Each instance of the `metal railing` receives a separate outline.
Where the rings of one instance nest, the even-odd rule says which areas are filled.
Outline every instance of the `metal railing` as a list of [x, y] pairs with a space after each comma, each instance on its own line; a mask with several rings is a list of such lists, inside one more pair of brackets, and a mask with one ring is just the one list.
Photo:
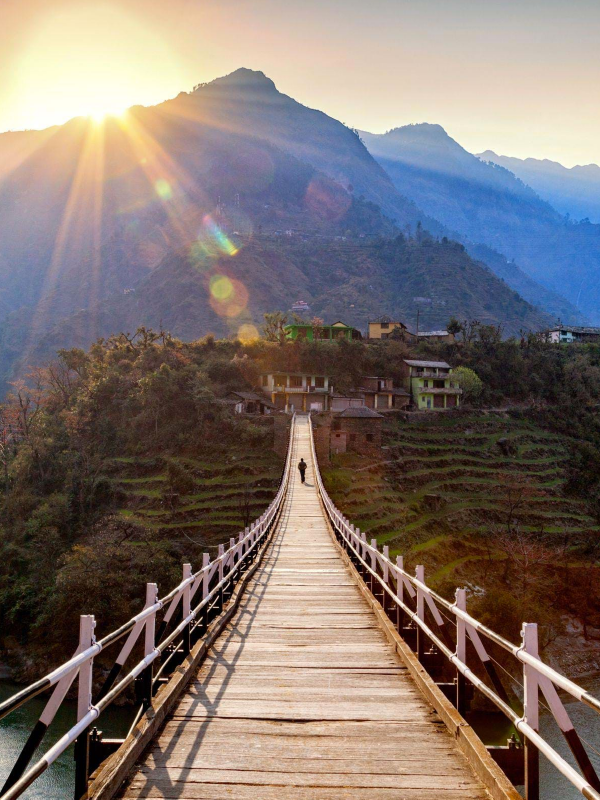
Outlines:
[[[425, 582], [423, 566], [416, 566], [416, 575], [411, 575], [404, 569], [402, 556], [398, 556], [395, 563], [390, 559], [387, 545], [380, 551], [375, 538], [370, 540], [338, 510], [327, 493], [318, 466], [311, 423], [310, 437], [317, 489], [336, 537], [374, 596], [379, 600], [387, 616], [395, 622], [398, 631], [407, 642], [412, 639], [419, 661], [425, 664], [444, 658], [455, 675], [447, 693], [461, 714], [467, 709], [467, 684], [478, 690], [508, 718], [522, 738], [524, 747], [524, 784], [526, 800], [539, 800], [539, 756], [540, 752], [585, 798], [600, 800], [600, 781], [557, 690], [561, 690], [596, 712], [600, 713], [600, 700], [541, 660], [538, 651], [538, 633], [536, 623], [523, 623], [521, 645], [515, 645], [473, 617], [466, 611], [466, 589], [456, 589], [455, 602], [450, 602], [429, 588]], [[523, 699], [510, 697], [501, 680], [494, 660], [484, 645], [484, 639], [497, 646], [521, 663], [523, 678]], [[566, 761], [539, 732], [540, 692], [579, 766], [579, 771]], [[467, 663], [467, 646], [469, 642], [480, 671], [488, 682], [478, 675]]]
[[[278, 492], [264, 514], [235, 538], [231, 538], [228, 549], [219, 544], [217, 559], [211, 562], [209, 554], [204, 552], [202, 567], [194, 573], [190, 564], [184, 564], [182, 582], [159, 600], [157, 584], [146, 584], [145, 605], [141, 611], [108, 635], [97, 641], [94, 636], [95, 618], [91, 615], [80, 616], [79, 645], [73, 657], [39, 680], [0, 703], [0, 720], [42, 693], [54, 689], [0, 792], [0, 800], [11, 800], [18, 797], [47, 770], [70, 745], [75, 743], [75, 800], [85, 795], [90, 774], [121, 742], [104, 747], [97, 729], [90, 730], [103, 711], [134, 682], [140, 706], [130, 730], [130, 734], [145, 712], [152, 707], [154, 694], [190, 653], [192, 648], [207, 632], [209, 624], [221, 615], [240, 578], [262, 552], [279, 517], [284, 502], [291, 469], [295, 421], [292, 417], [287, 455]], [[28, 770], [29, 763], [76, 678], [78, 682], [76, 723]], [[124, 642], [96, 697], [92, 697], [94, 662], [98, 655], [117, 642]], [[124, 676], [119, 677], [137, 644], [144, 653]], [[180, 606], [179, 619], [175, 623], [175, 615]], [[154, 667], [158, 661], [161, 665], [155, 674]]]

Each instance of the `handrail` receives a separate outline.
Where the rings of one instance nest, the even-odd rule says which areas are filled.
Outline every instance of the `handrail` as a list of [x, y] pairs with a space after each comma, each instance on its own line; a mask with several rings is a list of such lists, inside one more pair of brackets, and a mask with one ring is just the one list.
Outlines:
[[[428, 638], [456, 670], [456, 706], [461, 713], [465, 710], [464, 679], [468, 681], [503, 712], [525, 738], [525, 764], [526, 798], [539, 798], [539, 771], [537, 760], [540, 752], [585, 797], [591, 800], [600, 800], [600, 781], [581, 741], [557, 692], [557, 686], [595, 711], [600, 713], [600, 701], [577, 684], [542, 661], [538, 655], [537, 624], [523, 623], [521, 645], [515, 645], [466, 612], [466, 590], [457, 588], [455, 602], [451, 603], [426, 585], [423, 566], [417, 566], [415, 577], [405, 570], [400, 555], [395, 563], [390, 559], [387, 545], [380, 552], [376, 539], [367, 542], [366, 535], [353, 525], [336, 507], [326, 491], [318, 465], [311, 418], [309, 413], [310, 443], [317, 489], [324, 509], [338, 541], [347, 553], [374, 595], [379, 594], [384, 609], [391, 618], [393, 609], [400, 633], [411, 629], [402, 628], [401, 617], [407, 618], [416, 626], [418, 659], [426, 661], [422, 633]], [[523, 714], [515, 711], [481, 639], [480, 635], [502, 648], [522, 663], [524, 692]], [[540, 689], [583, 774], [572, 767], [539, 733], [539, 693]], [[489, 687], [466, 663], [467, 638], [471, 643], [493, 687]], [[438, 605], [454, 616], [455, 630], [452, 639]], [[434, 632], [426, 620], [428, 610], [440, 634]], [[415, 603], [414, 609], [405, 601], [405, 592]]]
[[[292, 415], [286, 458], [277, 494], [263, 514], [235, 538], [231, 538], [228, 550], [221, 544], [217, 556], [211, 563], [209, 554], [204, 552], [202, 568], [193, 573], [190, 564], [183, 564], [183, 580], [160, 600], [156, 584], [146, 584], [146, 600], [144, 608], [121, 626], [97, 641], [94, 636], [95, 618], [88, 615], [81, 616], [79, 646], [74, 656], [39, 680], [0, 703], [0, 720], [36, 696], [55, 687], [0, 793], [0, 800], [12, 800], [18, 797], [74, 742], [76, 759], [75, 797], [82, 797], [86, 792], [89, 775], [90, 727], [106, 707], [137, 679], [141, 681], [141, 712], [152, 707], [153, 697], [168, 663], [172, 672], [190, 652], [192, 645], [206, 634], [209, 624], [223, 612], [224, 605], [243, 573], [262, 552], [281, 513], [290, 478], [296, 418]], [[77, 722], [28, 770], [28, 765], [76, 678], [78, 682]], [[92, 678], [95, 656], [128, 635], [97, 697], [92, 701]], [[138, 641], [143, 642], [143, 657], [118, 681], [122, 670]], [[181, 618], [169, 634], [165, 636], [180, 602]], [[153, 676], [153, 663], [168, 652], [158, 674]], [[157, 616], [164, 608], [166, 613], [157, 629]], [[199, 590], [202, 598], [192, 608], [192, 600]]]

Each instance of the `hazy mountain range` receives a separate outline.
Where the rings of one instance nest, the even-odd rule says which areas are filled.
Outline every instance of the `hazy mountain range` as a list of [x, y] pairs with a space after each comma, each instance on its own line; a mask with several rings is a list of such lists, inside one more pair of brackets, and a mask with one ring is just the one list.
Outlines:
[[595, 164], [581, 165], [568, 168], [557, 162], [545, 159], [541, 160], [533, 158], [521, 159], [499, 155], [490, 150], [479, 154], [480, 159], [498, 164], [513, 172], [515, 176], [530, 186], [560, 212], [577, 220], [588, 218], [591, 222], [600, 223], [600, 166]]
[[[455, 231], [465, 242], [485, 245], [499, 252], [537, 282], [564, 297], [590, 319], [600, 322], [600, 225], [569, 221], [529, 186], [504, 167], [483, 161], [466, 151], [438, 125], [420, 124], [401, 127], [382, 135], [361, 134], [367, 146], [398, 187], [424, 211]], [[538, 301], [555, 314], [556, 309], [540, 296]], [[524, 297], [536, 299], [523, 288]], [[564, 321], [571, 315], [560, 313]]]
[[142, 324], [163, 325], [181, 337], [236, 333], [242, 324], [259, 325], [264, 311], [288, 308], [301, 297], [321, 316], [341, 318], [364, 329], [369, 317], [389, 313], [411, 321], [420, 308], [429, 327], [442, 327], [451, 315], [501, 323], [508, 333], [547, 326], [557, 315], [572, 321], [584, 319], [574, 300], [589, 318], [595, 315], [593, 271], [600, 253], [595, 225], [571, 224], [510, 172], [469, 155], [437, 126], [409, 126], [382, 136], [362, 135], [323, 113], [308, 108], [281, 93], [263, 73], [243, 69], [152, 108], [133, 107], [124, 122], [114, 119], [101, 126], [81, 118], [49, 130], [0, 134], [0, 375], [4, 380], [63, 346], [85, 346], [98, 337]]

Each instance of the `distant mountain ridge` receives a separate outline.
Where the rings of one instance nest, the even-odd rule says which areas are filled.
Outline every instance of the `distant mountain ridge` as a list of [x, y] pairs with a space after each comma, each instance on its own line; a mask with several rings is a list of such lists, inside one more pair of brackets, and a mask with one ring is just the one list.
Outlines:
[[563, 295], [585, 317], [600, 323], [600, 226], [569, 222], [536, 192], [503, 166], [485, 162], [469, 153], [437, 125], [419, 124], [394, 129], [384, 135], [360, 133], [367, 146], [401, 191], [420, 208], [460, 236], [467, 246], [482, 245], [502, 254], [508, 262], [513, 262], [531, 278], [556, 294]]
[[492, 162], [506, 168], [531, 187], [561, 213], [578, 220], [589, 218], [592, 223], [600, 223], [600, 166], [595, 164], [579, 165], [568, 168], [557, 162], [546, 159], [541, 160], [533, 158], [522, 159], [500, 155], [490, 150], [477, 154], [482, 161]]
[[[219, 335], [236, 334], [241, 324], [260, 325], [263, 311], [288, 308], [300, 296], [309, 298], [315, 311], [323, 316], [341, 316], [364, 328], [369, 314], [412, 314], [412, 296], [423, 296], [439, 303], [431, 320], [441, 327], [451, 314], [480, 315], [511, 333], [548, 326], [552, 318], [522, 299], [483, 264], [470, 258], [459, 244], [435, 242], [434, 237], [451, 239], [451, 232], [400, 192], [354, 131], [320, 111], [309, 109], [283, 94], [262, 73], [242, 69], [152, 108], [132, 107], [124, 122], [110, 118], [101, 128], [86, 119], [76, 119], [48, 131], [0, 134], [0, 153], [10, 165], [0, 176], [0, 347], [0, 377], [5, 381], [62, 346], [86, 346], [97, 337], [142, 324], [164, 324], [183, 337], [195, 337], [211, 331]], [[224, 275], [229, 299], [215, 296], [212, 280]], [[422, 222], [420, 241], [404, 241], [399, 233], [416, 230]], [[336, 242], [347, 243], [333, 258]]]

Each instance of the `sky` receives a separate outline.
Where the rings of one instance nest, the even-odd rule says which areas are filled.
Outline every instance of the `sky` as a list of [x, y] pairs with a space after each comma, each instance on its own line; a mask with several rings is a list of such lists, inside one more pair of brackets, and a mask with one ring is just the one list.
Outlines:
[[48, 127], [79, 115], [117, 113], [134, 104], [152, 105], [243, 66], [265, 72], [283, 92], [354, 127], [380, 133], [397, 126], [417, 122], [439, 123], [471, 153], [491, 149], [502, 155], [553, 159], [569, 166], [600, 161], [600, 2], [594, 0], [427, 0], [131, 0], [0, 0], [0, 131]]

